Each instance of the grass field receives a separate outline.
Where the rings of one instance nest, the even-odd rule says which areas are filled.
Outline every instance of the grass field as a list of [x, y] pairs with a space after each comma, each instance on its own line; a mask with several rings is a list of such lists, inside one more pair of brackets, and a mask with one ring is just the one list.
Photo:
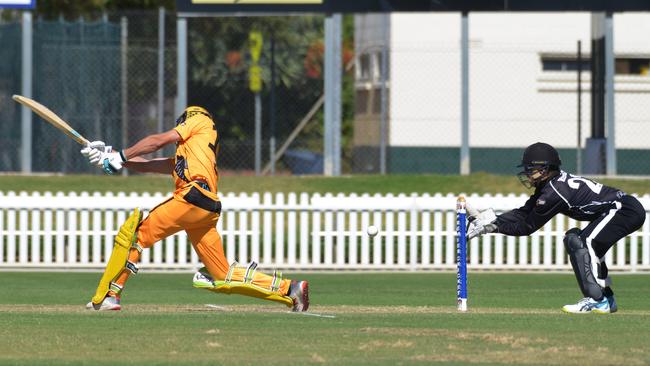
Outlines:
[[[501, 193], [533, 193], [524, 188], [514, 176], [495, 175], [483, 173], [477, 173], [468, 176], [448, 175], [360, 175], [337, 177], [309, 176], [285, 176], [263, 177], [232, 175], [221, 176], [218, 189], [222, 192], [275, 192], [340, 193], [413, 193]], [[14, 191], [89, 192], [169, 192], [173, 190], [173, 183], [170, 177], [158, 175], [118, 176], [87, 175], [49, 176], [24, 176], [0, 175], [0, 192]], [[645, 194], [650, 192], [650, 179], [598, 179], [599, 182], [616, 187], [630, 193]]]
[[0, 364], [29, 365], [45, 364], [132, 365], [292, 365], [313, 364], [346, 365], [466, 364], [555, 365], [650, 365], [650, 294], [648, 290], [650, 275], [619, 275], [614, 277], [620, 311], [610, 315], [568, 315], [559, 311], [562, 304], [578, 300], [579, 294], [573, 276], [566, 274], [469, 273], [470, 312], [462, 314], [455, 311], [455, 273], [295, 274], [311, 281], [312, 312], [332, 315], [336, 318], [322, 318], [289, 313], [285, 307], [243, 297], [221, 295], [191, 288], [191, 275], [142, 273], [132, 279], [123, 297], [124, 311], [100, 313], [84, 311], [83, 306], [93, 291], [99, 275], [95, 273], [17, 273], [1, 272], [0, 277]]

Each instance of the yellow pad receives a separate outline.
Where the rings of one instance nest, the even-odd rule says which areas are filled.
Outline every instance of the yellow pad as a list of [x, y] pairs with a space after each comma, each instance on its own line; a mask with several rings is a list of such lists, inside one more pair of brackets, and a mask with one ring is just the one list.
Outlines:
[[289, 307], [293, 307], [293, 301], [290, 297], [277, 294], [279, 293], [263, 289], [254, 285], [245, 283], [227, 283], [219, 281], [214, 281], [215, 286], [211, 288], [207, 288], [208, 290], [220, 293], [229, 294], [238, 294], [282, 303]]
[[137, 239], [136, 231], [142, 218], [142, 213], [137, 207], [120, 228], [115, 240], [114, 246], [110, 257], [107, 263], [106, 268], [97, 288], [96, 293], [92, 300], [93, 304], [100, 304], [108, 292], [110, 284], [125, 268], [129, 253], [130, 248], [134, 246]]

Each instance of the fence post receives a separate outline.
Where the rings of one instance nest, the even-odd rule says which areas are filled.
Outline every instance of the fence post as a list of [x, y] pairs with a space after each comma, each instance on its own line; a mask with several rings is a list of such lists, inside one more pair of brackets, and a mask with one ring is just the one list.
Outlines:
[[[157, 130], [161, 134], [164, 130], [164, 81], [165, 75], [164, 64], [165, 42], [165, 8], [160, 6], [158, 14], [159, 18], [158, 27], [158, 89], [157, 122], [158, 126]], [[162, 157], [162, 149], [157, 152], [158, 157]]]
[[[33, 53], [32, 13], [26, 10], [22, 15], [22, 81], [21, 92], [24, 97], [32, 98]], [[32, 111], [25, 106], [21, 106], [21, 171], [24, 173], [30, 173], [32, 170], [32, 154], [31, 150], [32, 146]]]
[[177, 21], [177, 89], [176, 112], [176, 116], [180, 115], [187, 106], [187, 18], [178, 18]]
[[461, 19], [461, 138], [460, 161], [460, 171], [461, 175], [468, 175], [470, 172], [470, 159], [469, 136], [469, 36], [468, 13], [463, 11]]
[[[121, 123], [122, 139], [121, 143], [123, 149], [128, 147], [128, 74], [128, 20], [124, 15], [121, 19], [121, 75]], [[122, 169], [122, 175], [128, 175], [128, 169]]]
[[285, 213], [283, 209], [282, 209], [285, 205], [284, 194], [280, 192], [276, 194], [275, 201], [275, 258], [275, 263], [279, 265], [284, 263], [284, 254], [285, 236], [284, 234], [285, 230], [284, 219]]
[[292, 265], [296, 263], [297, 253], [297, 235], [296, 237], [297, 229], [297, 215], [295, 207], [297, 206], [297, 198], [296, 194], [292, 192], [288, 194], [288, 200], [287, 205], [290, 209], [287, 215], [287, 231], [288, 229], [287, 238], [287, 263]]
[[325, 100], [324, 117], [324, 174], [327, 176], [338, 176], [341, 172], [340, 167], [341, 149], [340, 151], [341, 125], [341, 80], [342, 76], [341, 43], [341, 38], [342, 18], [341, 14], [335, 14], [333, 15], [328, 15], [325, 20], [325, 53], [324, 66], [325, 70], [324, 77]]

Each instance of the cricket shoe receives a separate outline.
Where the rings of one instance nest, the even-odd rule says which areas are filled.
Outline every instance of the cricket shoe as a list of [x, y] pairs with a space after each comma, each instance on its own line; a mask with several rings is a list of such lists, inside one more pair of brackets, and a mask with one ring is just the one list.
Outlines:
[[567, 313], [571, 313], [578, 314], [588, 313], [592, 312], [600, 314], [606, 314], [610, 313], [610, 306], [607, 298], [605, 296], [601, 301], [597, 301], [589, 297], [581, 299], [577, 304], [571, 304], [563, 306], [562, 310]]
[[94, 304], [92, 301], [87, 304], [86, 307], [87, 310], [103, 311], [117, 311], [121, 310], [120, 300], [119, 297], [113, 296], [106, 296], [103, 301], [99, 304]]
[[608, 286], [603, 289], [603, 293], [605, 297], [606, 297], [609, 303], [610, 311], [610, 313], [614, 313], [618, 310], [616, 301], [615, 299], [613, 290]]
[[617, 304], [614, 296], [613, 294], [610, 296], [606, 296], [606, 298], [609, 304], [609, 313], [613, 313], [617, 312]]
[[309, 286], [308, 281], [300, 281], [292, 280], [288, 296], [292, 299], [293, 303], [292, 311], [297, 312], [302, 312], [307, 311], [309, 307]]
[[193, 287], [198, 288], [213, 288], [215, 285], [213, 279], [205, 267], [203, 267], [193, 275]]

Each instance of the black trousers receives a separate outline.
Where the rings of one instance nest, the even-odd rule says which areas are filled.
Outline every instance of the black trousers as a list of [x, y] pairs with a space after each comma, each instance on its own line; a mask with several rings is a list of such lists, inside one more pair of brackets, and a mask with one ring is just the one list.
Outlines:
[[646, 215], [646, 211], [640, 202], [634, 197], [629, 195], [625, 195], [615, 203], [611, 209], [585, 227], [580, 236], [584, 243], [591, 247], [598, 258], [602, 261], [604, 256], [615, 243], [619, 240], [638, 230], [643, 225]]

